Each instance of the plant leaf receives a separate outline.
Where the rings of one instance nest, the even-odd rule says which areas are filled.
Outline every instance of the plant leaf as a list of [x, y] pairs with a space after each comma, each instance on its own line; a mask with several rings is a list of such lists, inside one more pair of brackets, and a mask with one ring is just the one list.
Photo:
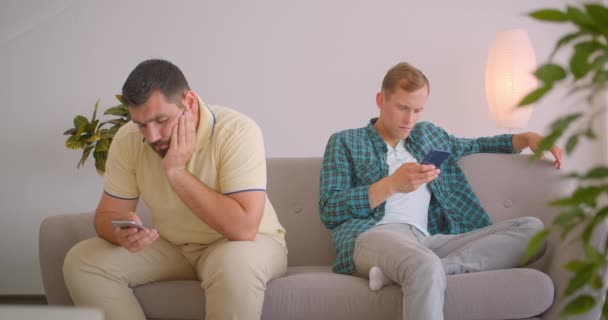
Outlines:
[[577, 32], [569, 34], [568, 34], [559, 39], [555, 47], [551, 53], [548, 60], [552, 60], [556, 53], [564, 46], [573, 40], [583, 35], [588, 34], [584, 31], [579, 31], [581, 32]]
[[86, 141], [89, 143], [93, 143], [99, 140], [100, 140], [101, 136], [101, 132], [99, 131], [97, 131], [89, 137]]
[[76, 129], [77, 130], [76, 135], [78, 136], [83, 133], [87, 129], [89, 122], [87, 118], [81, 115], [77, 115], [73, 120], [74, 126]]
[[544, 86], [536, 89], [524, 97], [519, 103], [518, 107], [520, 107], [528, 105], [538, 101], [539, 100], [548, 92], [552, 89], [552, 85], [550, 84], [545, 84]]
[[104, 113], [104, 115], [113, 115], [118, 116], [125, 117], [130, 114], [129, 113], [127, 107], [123, 105], [118, 105], [107, 109]]
[[[608, 53], [605, 53], [596, 57], [592, 62], [592, 68], [597, 69], [601, 69], [608, 61]], [[604, 52], [608, 51], [606, 50], [604, 50]]]
[[579, 260], [571, 260], [562, 267], [572, 272], [577, 272], [589, 264], [589, 263]]
[[570, 69], [572, 73], [576, 80], [580, 79], [588, 73], [591, 69], [591, 65], [588, 61], [589, 57], [592, 52], [586, 49], [589, 49], [585, 47], [581, 47], [576, 49], [570, 61]]
[[571, 222], [571, 221], [575, 219], [577, 223], [584, 219], [585, 215], [583, 211], [580, 207], [576, 206], [574, 207], [568, 209], [570, 210], [560, 212], [560, 213], [553, 221], [553, 225], [563, 226]]
[[549, 22], [564, 22], [568, 21], [568, 19], [567, 15], [559, 10], [555, 9], [544, 9], [540, 10], [534, 11], [528, 15], [538, 20]]
[[542, 81], [546, 83], [552, 83], [566, 78], [566, 71], [560, 65], [551, 63], [549, 64], [545, 64], [538, 68], [534, 73], [537, 78]]
[[69, 129], [62, 134], [64, 135], [73, 135], [77, 132], [76, 128], [72, 128], [70, 129]]
[[599, 166], [599, 167], [592, 168], [590, 171], [585, 174], [583, 178], [586, 179], [599, 179], [608, 178], [608, 167], [603, 166]]
[[592, 139], [592, 140], [597, 138], [597, 137], [592, 127], [589, 127], [585, 133], [585, 136], [590, 139]]
[[596, 274], [591, 284], [591, 286], [594, 290], [598, 290], [602, 289], [603, 286], [603, 282], [601, 277], [597, 274]]
[[586, 285], [591, 283], [597, 270], [597, 265], [592, 263], [585, 266], [576, 272], [574, 277], [570, 280], [566, 289], [564, 293], [566, 297], [569, 296]]
[[574, 228], [578, 226], [578, 223], [574, 222], [570, 222], [562, 227], [562, 231], [560, 235], [560, 241], [563, 242], [565, 241], [570, 233]]
[[580, 112], [577, 113], [574, 113], [570, 114], [558, 119], [551, 123], [550, 127], [553, 131], [557, 130], [564, 131], [567, 129], [570, 124], [579, 118], [584, 114]]
[[608, 82], [608, 71], [600, 70], [599, 69], [593, 78], [593, 84]]
[[587, 29], [593, 31], [598, 31], [593, 20], [586, 12], [578, 8], [572, 6], [568, 6], [567, 9], [566, 14], [570, 21], [571, 21], [583, 29]]
[[100, 102], [100, 98], [96, 101], [93, 114], [91, 122], [95, 122], [96, 120], [96, 116], [98, 108], [99, 102]]
[[68, 137], [65, 143], [65, 145], [67, 148], [75, 150], [76, 149], [80, 149], [85, 147], [87, 142], [79, 140], [77, 136], [71, 136], [69, 137]]
[[566, 305], [560, 314], [562, 316], [570, 316], [575, 315], [582, 314], [592, 309], [596, 304], [595, 298], [589, 295], [581, 295]]
[[88, 145], [84, 150], [81, 158], [77, 166], [78, 169], [79, 167], [84, 165], [86, 160], [90, 154], [94, 147], [93, 145]]
[[608, 9], [601, 5], [593, 4], [585, 5], [586, 10], [597, 26], [603, 31], [608, 30]]
[[606, 48], [603, 44], [596, 40], [587, 40], [589, 41], [585, 41], [577, 43], [574, 47], [576, 50], [580, 50], [592, 53], [597, 50], [601, 50], [603, 49], [605, 50]]
[[534, 235], [529, 242], [525, 254], [524, 260], [522, 264], [524, 264], [529, 261], [532, 257], [536, 256], [545, 245], [547, 239], [550, 233], [549, 229], [545, 228]]
[[574, 134], [569, 137], [569, 138], [566, 145], [566, 152], [568, 155], [572, 154], [572, 153], [579, 141], [579, 136], [578, 134]]
[[552, 206], [572, 206], [584, 204], [592, 207], [596, 207], [597, 199], [602, 192], [604, 192], [604, 188], [597, 186], [579, 186], [571, 197], [563, 198], [555, 200], [549, 203]]
[[95, 152], [106, 152], [109, 150], [110, 144], [110, 140], [108, 139], [103, 139], [98, 141], [95, 148]]
[[124, 105], [125, 104], [121, 94], [116, 94], [115, 96], [118, 101], [122, 104]]
[[585, 254], [589, 260], [593, 262], [594, 266], [599, 266], [604, 260], [604, 256], [595, 248], [591, 245], [589, 244], [585, 244], [584, 246], [584, 250]]
[[107, 158], [107, 152], [93, 152], [93, 155], [95, 159], [95, 166], [97, 171], [99, 175], [103, 175], [105, 172], [105, 165]]
[[[581, 236], [584, 245], [588, 245], [592, 234], [597, 224], [604, 220], [608, 214], [608, 207], [603, 207], [605, 208], [600, 209], [594, 216], [593, 218], [584, 230]], [[590, 257], [591, 253], [588, 253], [587, 256]], [[593, 257], [597, 258], [597, 254]], [[586, 247], [584, 248], [587, 249]]]

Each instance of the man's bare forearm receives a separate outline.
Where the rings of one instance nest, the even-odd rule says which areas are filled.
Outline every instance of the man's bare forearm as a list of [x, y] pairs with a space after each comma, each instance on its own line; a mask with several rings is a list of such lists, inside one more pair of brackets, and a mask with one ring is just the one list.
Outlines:
[[388, 199], [391, 195], [395, 193], [392, 187], [390, 176], [388, 176], [370, 185], [369, 190], [369, 196], [370, 208], [374, 209]]
[[[184, 203], [201, 219], [212, 228], [230, 240], [253, 240], [257, 233], [261, 219], [261, 214], [263, 210], [263, 205], [255, 212], [249, 212], [244, 208], [235, 200], [230, 197], [212, 190], [205, 185], [197, 178], [184, 169], [177, 169], [167, 174], [168, 180], [172, 188]], [[265, 201], [265, 192], [260, 192], [259, 197], [263, 197], [263, 201]]]
[[528, 136], [531, 133], [528, 132], [524, 133], [514, 134], [512, 137], [512, 142], [514, 151], [517, 152], [521, 151], [529, 147]]

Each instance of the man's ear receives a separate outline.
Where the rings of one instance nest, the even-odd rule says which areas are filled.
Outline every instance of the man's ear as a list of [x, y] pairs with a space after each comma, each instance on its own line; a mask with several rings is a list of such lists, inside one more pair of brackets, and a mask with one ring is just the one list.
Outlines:
[[385, 99], [385, 97], [384, 92], [380, 91], [382, 92], [378, 92], [376, 96], [376, 102], [379, 109], [384, 103]]
[[197, 105], [197, 99], [196, 95], [193, 91], [189, 90], [185, 90], [183, 96], [183, 102], [187, 110], [193, 112]]

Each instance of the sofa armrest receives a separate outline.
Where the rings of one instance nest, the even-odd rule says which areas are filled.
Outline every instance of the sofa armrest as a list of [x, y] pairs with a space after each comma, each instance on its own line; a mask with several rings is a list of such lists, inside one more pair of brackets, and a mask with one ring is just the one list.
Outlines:
[[58, 215], [45, 218], [41, 223], [39, 233], [39, 259], [43, 285], [47, 301], [51, 305], [72, 305], [73, 303], [65, 285], [62, 270], [65, 257], [67, 253], [74, 245], [83, 240], [96, 236], [93, 222], [94, 212], [86, 212], [88, 213], [68, 214]]
[[[533, 265], [546, 273], [552, 278], [555, 288], [556, 295], [554, 304], [543, 314], [542, 320], [559, 319], [559, 314], [563, 309], [575, 296], [564, 298], [563, 294], [570, 280], [574, 274], [562, 267], [568, 262], [574, 259], [584, 259], [584, 251], [581, 241], [561, 242], [558, 232], [553, 233], [548, 242], [548, 249], [545, 257]], [[598, 224], [590, 241], [593, 246], [599, 250], [603, 250], [608, 234], [608, 223]], [[603, 303], [602, 299], [592, 310], [580, 316], [568, 317], [568, 319], [577, 320], [596, 320], [600, 319]], [[571, 232], [571, 236], [577, 236], [582, 232], [584, 225], [580, 225]], [[591, 289], [585, 288], [575, 294], [586, 293], [594, 294]], [[606, 284], [607, 279], [606, 274], [606, 267], [600, 271]]]
[[[534, 216], [540, 219], [546, 226], [550, 225], [559, 212], [558, 208], [546, 205], [552, 200], [571, 195], [576, 186], [573, 180], [563, 178], [563, 172], [555, 169], [551, 161], [529, 161], [528, 155], [518, 154], [474, 154], [460, 159], [459, 164], [483, 206], [494, 222], [502, 221], [523, 216]], [[546, 254], [531, 266], [549, 275], [554, 282], [556, 297], [551, 308], [544, 313], [543, 319], [558, 319], [561, 311], [571, 298], [563, 299], [563, 293], [573, 275], [562, 266], [572, 259], [581, 259], [584, 255], [581, 241], [560, 243], [559, 234], [554, 234], [549, 240]], [[599, 249], [603, 248], [608, 232], [608, 226], [604, 224], [597, 227], [591, 241], [594, 246]], [[600, 318], [601, 304], [593, 310], [579, 317], [573, 317], [567, 319], [589, 320], [596, 320]], [[584, 226], [572, 231], [571, 236], [579, 235]], [[601, 271], [605, 276], [605, 270]]]

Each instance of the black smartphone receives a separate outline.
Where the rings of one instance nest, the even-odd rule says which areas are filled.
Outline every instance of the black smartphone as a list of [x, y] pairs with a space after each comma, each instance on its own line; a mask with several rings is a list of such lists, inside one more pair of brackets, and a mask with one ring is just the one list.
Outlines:
[[441, 150], [433, 149], [426, 156], [422, 162], [422, 164], [433, 164], [436, 168], [440, 168], [443, 162], [449, 157], [450, 153], [451, 152]]

